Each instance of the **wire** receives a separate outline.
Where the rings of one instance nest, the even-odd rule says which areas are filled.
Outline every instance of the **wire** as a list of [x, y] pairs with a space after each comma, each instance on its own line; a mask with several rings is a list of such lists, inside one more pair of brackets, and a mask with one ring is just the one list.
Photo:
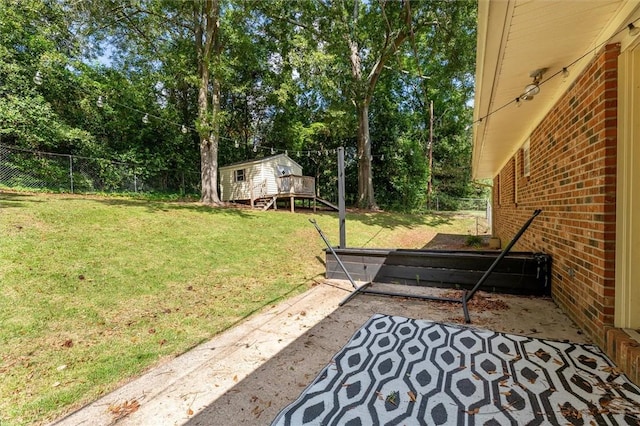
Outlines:
[[[614, 38], [623, 32], [628, 30], [631, 26], [640, 20], [639, 18], [624, 26], [606, 40], [597, 45], [592, 49], [586, 52], [582, 55], [547, 78], [539, 82], [538, 85], [541, 86], [559, 75], [565, 74], [568, 70], [571, 67], [586, 57], [592, 54], [608, 43]], [[489, 117], [493, 115], [514, 103], [518, 104], [521, 100], [521, 95], [514, 99], [478, 118], [471, 124], [475, 125], [479, 125]]]

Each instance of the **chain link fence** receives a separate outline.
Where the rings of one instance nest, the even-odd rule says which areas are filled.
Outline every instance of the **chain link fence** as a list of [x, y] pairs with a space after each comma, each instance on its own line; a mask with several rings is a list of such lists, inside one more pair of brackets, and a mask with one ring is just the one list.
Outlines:
[[103, 159], [26, 150], [0, 144], [0, 187], [16, 189], [36, 189], [60, 192], [79, 193], [155, 192], [187, 194], [199, 194], [200, 173], [174, 170], [160, 170], [152, 172], [132, 164]]

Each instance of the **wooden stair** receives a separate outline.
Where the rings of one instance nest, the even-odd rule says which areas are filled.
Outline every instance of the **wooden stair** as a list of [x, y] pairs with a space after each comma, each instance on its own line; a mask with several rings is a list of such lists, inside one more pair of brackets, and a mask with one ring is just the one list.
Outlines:
[[254, 204], [254, 208], [264, 210], [268, 210], [275, 202], [277, 197], [273, 195], [273, 197], [262, 198], [255, 200]]

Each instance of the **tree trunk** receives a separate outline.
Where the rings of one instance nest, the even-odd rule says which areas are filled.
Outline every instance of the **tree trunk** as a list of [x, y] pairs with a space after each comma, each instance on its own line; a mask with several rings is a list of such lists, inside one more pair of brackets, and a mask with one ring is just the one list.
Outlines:
[[373, 186], [373, 177], [371, 159], [371, 145], [369, 127], [369, 115], [368, 117], [369, 105], [367, 102], [357, 104], [358, 122], [357, 145], [358, 143], [358, 203], [360, 207], [376, 211], [378, 207], [375, 201]]
[[[357, 110], [358, 123], [357, 138], [358, 166], [358, 204], [360, 208], [378, 210], [374, 196], [371, 157], [371, 148], [368, 113], [370, 100], [369, 94], [369, 88], [374, 87], [377, 78], [373, 81], [363, 81], [361, 66], [361, 60], [357, 43], [355, 40], [348, 39], [348, 43], [350, 51], [350, 60], [355, 88], [353, 102]], [[355, 9], [354, 16], [355, 16], [357, 9]]]
[[221, 203], [218, 193], [218, 182], [217, 178], [218, 164], [218, 151], [220, 135], [219, 124], [220, 100], [220, 84], [214, 72], [212, 98], [212, 113], [209, 117], [208, 93], [210, 81], [210, 73], [209, 68], [213, 53], [217, 65], [220, 53], [219, 44], [219, 0], [205, 0], [202, 16], [198, 16], [199, 11], [197, 7], [194, 8], [196, 27], [196, 47], [198, 55], [199, 86], [198, 101], [198, 117], [200, 124], [199, 134], [200, 138], [201, 170], [201, 203], [216, 205]]

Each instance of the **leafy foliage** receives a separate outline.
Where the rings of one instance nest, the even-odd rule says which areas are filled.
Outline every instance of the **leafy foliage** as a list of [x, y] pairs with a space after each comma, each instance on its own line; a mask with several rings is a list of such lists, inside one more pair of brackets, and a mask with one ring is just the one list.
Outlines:
[[[362, 202], [363, 170], [369, 169], [372, 187], [370, 206], [408, 210], [421, 207], [428, 200], [427, 183], [433, 182], [433, 197], [463, 197], [477, 194], [470, 182], [471, 135], [469, 131], [473, 85], [476, 3], [471, 1], [392, 2], [284, 0], [265, 2], [229, 0], [219, 2], [219, 44], [215, 58], [204, 64], [194, 46], [199, 15], [209, 3], [202, 0], [187, 2], [173, 0], [97, 1], [6, 0], [0, 6], [0, 144], [132, 163], [144, 175], [170, 181], [173, 175], [200, 173], [202, 141], [214, 136], [217, 143], [217, 162], [212, 167], [271, 154], [270, 148], [289, 152], [308, 174], [316, 177], [320, 196], [336, 197], [336, 159], [326, 153], [344, 145], [347, 153], [347, 187], [349, 203]], [[207, 112], [200, 109], [201, 66], [206, 65], [210, 75]], [[219, 91], [219, 110], [211, 109], [214, 85]], [[429, 167], [429, 147], [432, 140], [433, 170]], [[35, 85], [33, 79], [39, 71], [43, 84]], [[434, 117], [429, 116], [429, 103], [434, 102]], [[141, 123], [147, 113], [150, 123]]]

